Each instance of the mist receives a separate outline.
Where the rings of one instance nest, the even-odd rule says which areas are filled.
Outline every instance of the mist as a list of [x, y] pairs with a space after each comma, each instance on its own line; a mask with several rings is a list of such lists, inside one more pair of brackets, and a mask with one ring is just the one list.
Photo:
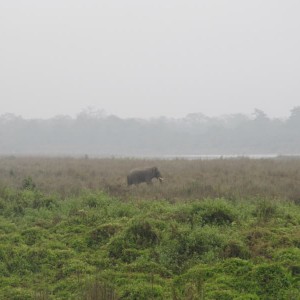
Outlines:
[[299, 104], [300, 93], [299, 80], [300, 58], [300, 40], [299, 36], [300, 20], [298, 16], [300, 1], [267, 0], [263, 1], [188, 1], [170, 0], [145, 3], [136, 0], [120, 1], [67, 0], [46, 2], [34, 0], [22, 1], [0, 1], [0, 83], [1, 114], [10, 113], [27, 118], [52, 118], [58, 115], [68, 115], [74, 118], [86, 107], [92, 107], [123, 118], [147, 118], [165, 116], [169, 118], [183, 118], [190, 113], [202, 113], [210, 117], [240, 113], [249, 115], [258, 107], [271, 118], [288, 118], [291, 109]]
[[160, 157], [164, 158], [173, 157], [188, 157], [192, 156], [201, 157], [209, 155], [232, 155], [245, 156], [258, 155], [262, 156], [287, 155], [299, 155], [300, 143], [299, 127], [300, 123], [300, 106], [292, 109], [287, 119], [269, 118], [262, 110], [256, 109], [251, 115], [237, 114], [215, 117], [209, 117], [200, 113], [189, 114], [183, 118], [170, 118], [164, 117], [148, 119], [136, 118], [123, 118], [113, 115], [107, 115], [100, 111], [84, 110], [74, 118], [66, 115], [62, 115], [47, 119], [27, 119], [11, 114], [0, 115], [0, 155], [82, 156], [89, 157]]

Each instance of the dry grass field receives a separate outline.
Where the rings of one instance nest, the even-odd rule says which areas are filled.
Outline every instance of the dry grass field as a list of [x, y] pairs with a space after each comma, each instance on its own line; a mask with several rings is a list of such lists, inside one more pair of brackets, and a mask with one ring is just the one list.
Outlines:
[[[36, 185], [37, 189], [45, 193], [56, 193], [62, 197], [77, 196], [84, 190], [102, 190], [123, 200], [139, 198], [148, 199], [165, 199], [171, 202], [181, 200], [223, 197], [231, 200], [264, 197], [271, 199], [287, 199], [300, 203], [300, 159], [294, 158], [259, 159], [239, 158], [231, 159], [193, 160], [175, 159], [171, 160], [133, 159], [121, 159], [117, 158], [101, 159], [78, 158], [22, 157], [1, 157], [0, 162], [0, 185], [15, 188], [20, 188], [24, 179], [30, 177]], [[127, 187], [126, 176], [131, 169], [146, 166], [157, 166], [165, 179], [162, 185], [154, 179], [153, 185], [141, 184], [137, 186]]]

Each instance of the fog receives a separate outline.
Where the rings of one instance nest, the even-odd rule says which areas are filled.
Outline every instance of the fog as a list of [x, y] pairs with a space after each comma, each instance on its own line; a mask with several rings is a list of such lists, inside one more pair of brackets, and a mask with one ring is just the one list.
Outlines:
[[63, 156], [67, 155], [76, 156], [108, 157], [112, 156], [131, 157], [185, 157], [189, 158], [196, 157], [213, 157], [223, 155], [227, 157], [237, 156], [272, 157], [280, 155], [300, 155], [300, 106], [293, 108], [290, 115], [286, 120], [269, 118], [262, 110], [256, 110], [251, 117], [241, 114], [229, 115], [225, 117], [212, 118], [201, 114], [190, 114], [183, 118], [154, 118], [150, 120], [121, 118], [92, 111], [84, 111], [75, 118], [60, 116], [46, 120], [38, 119], [27, 120], [17, 116], [9, 114], [0, 116], [0, 155], [38, 155]]
[[299, 106], [300, 92], [299, 77], [300, 63], [300, 20], [299, 16], [300, 2], [295, 0], [232, 1], [187, 1], [171, 0], [146, 2], [137, 0], [120, 1], [66, 0], [41, 1], [33, 0], [2, 1], [0, 3], [0, 88], [1, 114], [10, 113], [28, 118], [51, 118], [57, 115], [68, 115], [74, 117], [87, 107], [92, 107], [123, 118], [134, 117], [145, 118], [163, 116], [180, 118], [190, 113], [202, 113], [209, 116], [240, 113], [249, 114], [257, 107], [271, 117], [289, 118], [291, 108]]

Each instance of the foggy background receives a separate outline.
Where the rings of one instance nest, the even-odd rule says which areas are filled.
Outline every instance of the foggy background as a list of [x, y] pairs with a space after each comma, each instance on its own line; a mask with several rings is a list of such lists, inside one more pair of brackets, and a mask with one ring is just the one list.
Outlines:
[[34, 0], [0, 1], [0, 85], [1, 113], [13, 113], [28, 118], [48, 118], [63, 114], [75, 116], [87, 107], [93, 107], [121, 117], [183, 117], [192, 112], [203, 113], [209, 116], [218, 116], [223, 114], [242, 113], [251, 114], [256, 107], [262, 110], [270, 117], [288, 117], [290, 110], [299, 104], [300, 94], [299, 76], [300, 62], [300, 20], [299, 16], [300, 2], [296, 0], [260, 0], [246, 1], [234, 0], [226, 1], [218, 0], [206, 1], [192, 0], [188, 1], [170, 0], [145, 2], [137, 0], [122, 1], [64, 0], [42, 1]]
[[191, 155], [201, 156], [210, 154], [215, 155], [240, 155], [247, 156], [255, 154], [261, 156], [270, 155], [300, 155], [300, 107], [294, 107], [288, 119], [269, 118], [262, 110], [255, 110], [251, 116], [236, 114], [219, 117], [208, 117], [202, 114], [192, 113], [183, 118], [153, 118], [149, 120], [133, 118], [122, 118], [112, 115], [106, 115], [101, 112], [88, 110], [81, 112], [77, 117], [59, 116], [48, 119], [24, 119], [15, 115], [7, 114], [0, 116], [0, 155], [63, 155], [103, 157], [114, 156], [139, 157], [176, 157], [180, 156], [187, 157]]
[[0, 154], [22, 153], [61, 154], [130, 155], [224, 153], [300, 153], [299, 137], [295, 125], [299, 123], [300, 75], [300, 20], [299, 16], [300, 2], [295, 0], [213, 1], [186, 1], [172, 0], [144, 2], [133, 0], [126, 1], [56, 0], [49, 2], [33, 0], [0, 1]]

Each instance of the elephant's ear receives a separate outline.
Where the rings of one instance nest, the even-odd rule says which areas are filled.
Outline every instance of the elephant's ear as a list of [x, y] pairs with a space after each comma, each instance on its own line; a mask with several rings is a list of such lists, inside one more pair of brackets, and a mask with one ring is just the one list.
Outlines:
[[157, 167], [153, 167], [152, 170], [153, 176], [156, 176], [158, 171]]

